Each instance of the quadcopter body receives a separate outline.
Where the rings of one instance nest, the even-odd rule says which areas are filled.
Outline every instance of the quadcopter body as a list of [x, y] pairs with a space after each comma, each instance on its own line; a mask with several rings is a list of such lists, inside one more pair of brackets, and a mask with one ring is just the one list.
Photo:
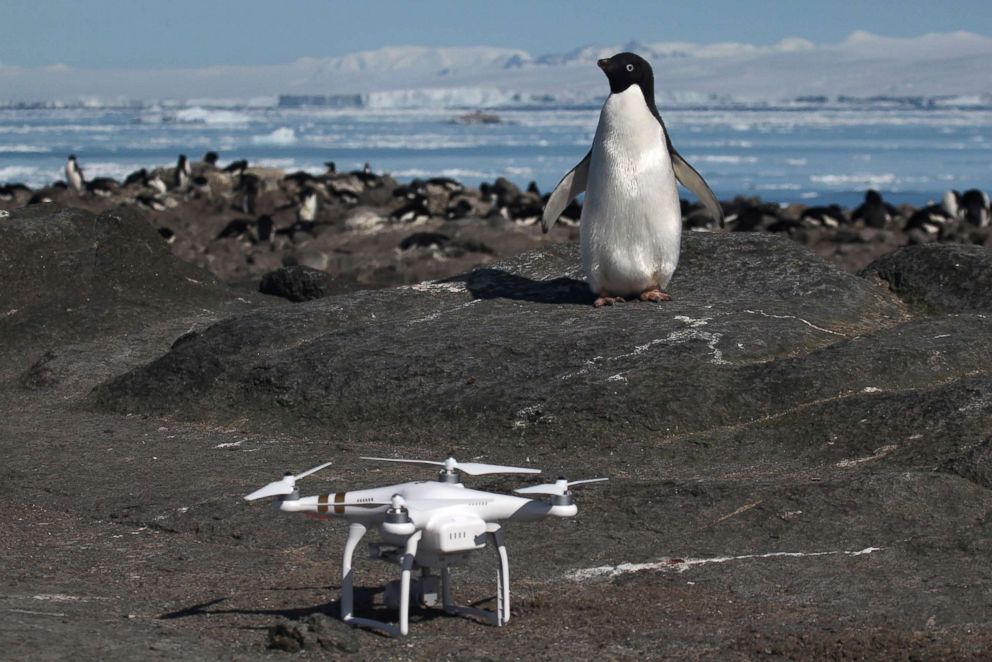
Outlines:
[[[284, 512], [300, 512], [319, 517], [341, 517], [350, 523], [342, 565], [341, 617], [346, 623], [372, 627], [394, 634], [407, 635], [411, 587], [417, 600], [426, 606], [434, 606], [440, 599], [446, 612], [479, 616], [496, 625], [504, 625], [509, 619], [509, 566], [501, 522], [510, 521], [531, 522], [550, 517], [571, 517], [577, 513], [569, 487], [577, 484], [607, 480], [602, 478], [568, 482], [562, 478], [553, 483], [516, 489], [516, 493], [549, 496], [549, 500], [469, 489], [464, 486], [459, 472], [475, 475], [506, 473], [533, 474], [541, 472], [537, 469], [475, 463], [461, 463], [450, 457], [443, 462], [386, 458], [361, 458], [371, 460], [443, 466], [435, 481], [414, 481], [372, 488], [302, 497], [296, 485], [297, 480], [329, 466], [325, 463], [298, 474], [289, 474], [244, 497], [248, 501], [275, 496], [277, 509]], [[354, 616], [352, 556], [359, 543], [370, 528], [377, 528], [382, 541], [369, 544], [370, 558], [399, 563], [402, 577], [386, 587], [387, 600], [399, 607], [399, 625]], [[450, 568], [465, 563], [472, 552], [485, 548], [491, 542], [498, 555], [497, 592], [497, 609], [493, 611], [455, 605], [451, 595]], [[420, 570], [420, 577], [411, 582], [411, 571]]]

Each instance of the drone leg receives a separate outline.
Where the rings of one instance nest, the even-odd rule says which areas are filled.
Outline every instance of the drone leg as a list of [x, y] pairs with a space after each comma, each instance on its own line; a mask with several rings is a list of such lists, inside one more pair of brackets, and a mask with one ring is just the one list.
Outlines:
[[347, 540], [345, 546], [342, 567], [342, 578], [340, 608], [341, 619], [346, 622], [350, 621], [354, 618], [353, 613], [353, 577], [352, 560], [355, 549], [367, 530], [366, 526], [357, 522], [350, 524]]
[[400, 619], [400, 633], [405, 636], [408, 632], [408, 625], [410, 594], [410, 576], [419, 541], [423, 531], [416, 531], [407, 541], [404, 555], [401, 562], [401, 570]]
[[501, 626], [508, 622], [510, 618], [510, 596], [508, 556], [505, 546], [505, 541], [502, 528], [498, 528], [490, 533], [499, 556], [500, 563], [497, 576], [497, 624]]
[[442, 604], [445, 611], [449, 613], [453, 611], [454, 605], [451, 592], [451, 579], [450, 568], [446, 566], [443, 566], [440, 571], [442, 588]]

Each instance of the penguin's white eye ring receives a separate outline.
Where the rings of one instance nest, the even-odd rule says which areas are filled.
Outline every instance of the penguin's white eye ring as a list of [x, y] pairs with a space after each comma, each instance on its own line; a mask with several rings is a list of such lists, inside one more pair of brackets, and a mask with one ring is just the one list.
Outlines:
[[626, 69], [628, 72], [632, 72], [634, 69], [634, 65], [632, 64], [628, 64], [626, 65]]

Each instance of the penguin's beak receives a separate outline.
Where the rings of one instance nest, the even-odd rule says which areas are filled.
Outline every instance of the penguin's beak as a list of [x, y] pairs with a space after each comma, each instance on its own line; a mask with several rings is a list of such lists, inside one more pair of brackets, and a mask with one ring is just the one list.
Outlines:
[[609, 58], [606, 58], [598, 60], [597, 64], [601, 69], [605, 71], [609, 65], [610, 64], [610, 60]]

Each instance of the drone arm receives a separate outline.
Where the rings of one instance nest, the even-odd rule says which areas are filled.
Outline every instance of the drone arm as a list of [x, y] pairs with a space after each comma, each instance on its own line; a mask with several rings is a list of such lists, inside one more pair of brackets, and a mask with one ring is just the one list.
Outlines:
[[529, 522], [538, 521], [550, 517], [571, 517], [575, 516], [577, 512], [577, 508], [574, 504], [564, 505], [556, 505], [537, 499], [528, 499], [522, 506], [509, 516], [508, 520]]
[[330, 494], [297, 498], [284, 498], [278, 504], [278, 509], [283, 512], [314, 512], [322, 515], [353, 516], [360, 517], [388, 507], [389, 503], [373, 501], [356, 502], [350, 493], [335, 493]]
[[318, 501], [323, 497], [313, 496], [294, 499], [284, 499], [279, 502], [278, 509], [283, 512], [320, 512], [323, 514], [327, 514], [327, 509], [320, 510]]

